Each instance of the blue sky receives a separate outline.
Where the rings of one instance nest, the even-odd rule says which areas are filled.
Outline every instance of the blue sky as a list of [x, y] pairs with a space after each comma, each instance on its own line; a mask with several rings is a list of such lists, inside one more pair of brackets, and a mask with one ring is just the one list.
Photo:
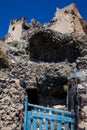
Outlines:
[[57, 7], [61, 8], [71, 3], [76, 3], [77, 6], [83, 18], [87, 20], [87, 0], [0, 0], [0, 37], [4, 36], [7, 32], [8, 31], [9, 23], [11, 19], [19, 18], [23, 16], [26, 16], [26, 21], [28, 22], [33, 18], [34, 18], [40, 22], [42, 23], [50, 21], [50, 20], [53, 16], [55, 12], [56, 8]]

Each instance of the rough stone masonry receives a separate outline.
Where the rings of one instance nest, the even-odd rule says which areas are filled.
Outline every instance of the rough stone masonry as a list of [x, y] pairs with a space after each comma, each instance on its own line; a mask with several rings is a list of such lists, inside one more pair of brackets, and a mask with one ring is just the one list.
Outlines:
[[[1, 37], [0, 43], [0, 47], [3, 52], [7, 55], [9, 63], [9, 67], [0, 69], [0, 130], [21, 130], [21, 126], [23, 119], [23, 102], [25, 95], [28, 95], [30, 103], [36, 104], [53, 107], [55, 105], [66, 105], [66, 94], [63, 89], [63, 86], [67, 84], [67, 77], [77, 70], [77, 63], [79, 60], [79, 68], [83, 72], [84, 76], [81, 83], [79, 81], [79, 86], [81, 93], [83, 89], [87, 91], [87, 61], [86, 63], [87, 57], [87, 21], [83, 20], [76, 7], [74, 3], [62, 9], [57, 9], [55, 15], [52, 20], [48, 23], [42, 24], [38, 22], [33, 18], [30, 23], [25, 22], [25, 17], [20, 18], [15, 20], [11, 20], [8, 32], [8, 34], [2, 38]], [[81, 95], [83, 102], [83, 109], [86, 113], [87, 105], [87, 95], [82, 92]], [[78, 127], [82, 128], [87, 126], [86, 119], [81, 121]], [[26, 84], [25, 86], [20, 85], [20, 81]]]

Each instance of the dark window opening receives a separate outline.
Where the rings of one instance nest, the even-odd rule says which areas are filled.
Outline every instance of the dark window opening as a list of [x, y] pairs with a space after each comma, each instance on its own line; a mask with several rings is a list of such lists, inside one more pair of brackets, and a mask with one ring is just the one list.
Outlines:
[[[28, 101], [29, 103], [38, 105], [39, 104], [38, 101], [38, 93], [37, 89], [34, 89], [30, 88], [32, 89], [28, 89], [26, 90], [28, 97]], [[30, 107], [27, 109], [31, 110], [33, 108]]]
[[65, 9], [64, 14], [68, 14], [69, 12], [70, 11], [66, 10]]
[[15, 27], [13, 27], [12, 30], [13, 32], [15, 29]]
[[24, 30], [28, 30], [29, 29], [28, 25], [24, 24], [23, 23], [22, 27]]

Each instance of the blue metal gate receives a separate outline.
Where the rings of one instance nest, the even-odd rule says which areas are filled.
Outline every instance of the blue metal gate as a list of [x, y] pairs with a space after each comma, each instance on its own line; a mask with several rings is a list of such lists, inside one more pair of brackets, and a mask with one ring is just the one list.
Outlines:
[[[25, 106], [24, 113], [24, 119], [23, 130], [74, 130], [75, 122], [75, 114], [68, 111], [60, 110], [53, 109], [48, 107], [44, 107], [36, 105], [35, 105], [28, 103], [28, 98], [25, 98], [25, 103], [24, 108]], [[32, 110], [30, 111], [28, 111], [28, 107], [31, 107]]]

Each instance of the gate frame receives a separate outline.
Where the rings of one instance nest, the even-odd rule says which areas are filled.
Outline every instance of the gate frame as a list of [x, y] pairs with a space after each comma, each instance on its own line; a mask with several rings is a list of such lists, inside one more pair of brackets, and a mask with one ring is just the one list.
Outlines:
[[[67, 127], [70, 122], [71, 128], [70, 130], [74, 130], [75, 128], [75, 113], [73, 112], [66, 111], [62, 110], [58, 110], [51, 108], [41, 106], [37, 105], [35, 105], [28, 103], [28, 97], [25, 97], [24, 110], [24, 123], [22, 125], [22, 129], [25, 130], [30, 130], [30, 125], [29, 121], [32, 120], [29, 118], [33, 117], [32, 118], [34, 117], [33, 126], [34, 129], [32, 130], [36, 130], [36, 124], [35, 126], [36, 122], [36, 119], [34, 118], [39, 118], [37, 117], [44, 119], [44, 118], [47, 119], [51, 118], [52, 120], [56, 120], [59, 122], [57, 122], [59, 126], [58, 125], [57, 130], [62, 130], [62, 121], [64, 121], [65, 126], [65, 130], [67, 130], [68, 127]], [[33, 113], [32, 111], [28, 111], [28, 106], [33, 107], [34, 109]], [[46, 110], [46, 113], [45, 114], [41, 112], [39, 114], [38, 109], [42, 110]], [[55, 112], [59, 114], [58, 115], [54, 115]], [[38, 130], [42, 130], [41, 128]], [[48, 113], [51, 112], [51, 114]], [[47, 128], [46, 130], [48, 130]]]

